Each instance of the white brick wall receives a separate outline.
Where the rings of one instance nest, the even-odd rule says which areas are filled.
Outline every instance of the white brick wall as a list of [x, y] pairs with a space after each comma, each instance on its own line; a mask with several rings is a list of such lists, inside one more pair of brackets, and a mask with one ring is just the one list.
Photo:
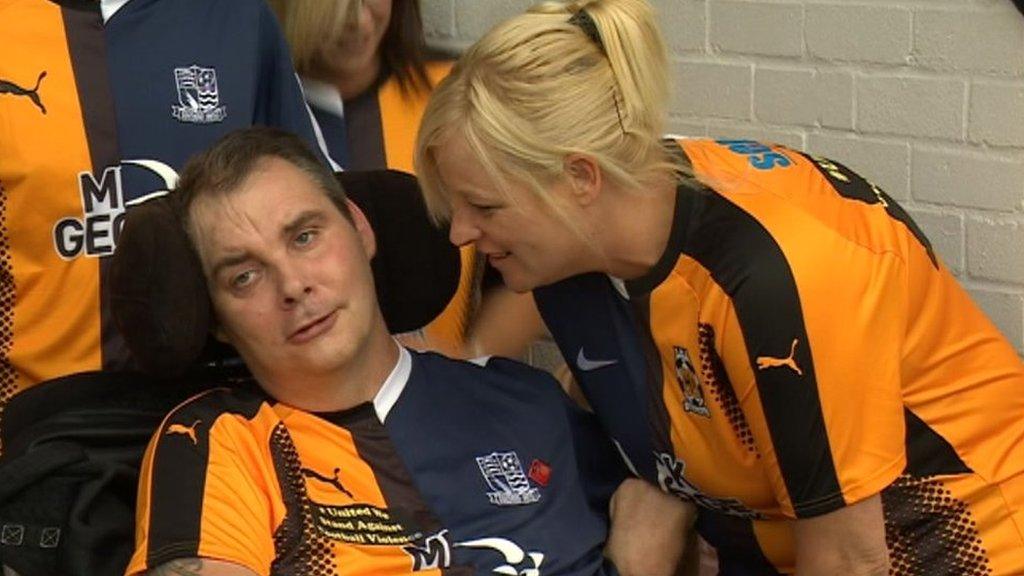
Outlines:
[[[1009, 0], [654, 0], [673, 59], [675, 90], [670, 127], [675, 132], [696, 136], [745, 137], [774, 141], [835, 158], [876, 182], [904, 205], [930, 237], [939, 255], [1023, 356], [1024, 352], [1024, 20]], [[422, 0], [430, 44], [446, 50], [460, 50], [501, 19], [527, 8], [532, 0]]]

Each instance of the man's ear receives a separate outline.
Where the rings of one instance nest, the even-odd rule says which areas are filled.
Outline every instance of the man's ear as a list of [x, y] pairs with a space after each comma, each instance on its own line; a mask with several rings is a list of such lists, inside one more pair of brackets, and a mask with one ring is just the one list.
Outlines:
[[576, 153], [567, 155], [564, 161], [564, 170], [572, 189], [572, 198], [579, 206], [584, 207], [593, 203], [600, 196], [602, 185], [602, 172], [596, 160], [592, 156]]
[[372, 259], [376, 253], [376, 239], [375, 234], [364, 212], [351, 200], [346, 198], [346, 204], [351, 215], [353, 224], [362, 244], [368, 260]]
[[226, 344], [233, 345], [230, 337], [220, 324], [214, 321], [214, 325], [210, 329], [210, 334], [218, 341]]

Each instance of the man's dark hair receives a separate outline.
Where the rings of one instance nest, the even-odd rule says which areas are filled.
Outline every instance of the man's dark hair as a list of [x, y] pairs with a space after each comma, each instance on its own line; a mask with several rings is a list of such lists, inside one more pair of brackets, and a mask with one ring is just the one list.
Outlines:
[[305, 142], [296, 136], [280, 129], [267, 127], [252, 127], [230, 133], [219, 140], [210, 148], [190, 158], [183, 169], [177, 186], [171, 198], [177, 214], [190, 238], [192, 234], [190, 208], [198, 197], [226, 195], [234, 192], [258, 167], [261, 161], [268, 158], [278, 158], [291, 164], [309, 176], [345, 217], [351, 220], [351, 214], [346, 203], [346, 194], [332, 172], [310, 151]]

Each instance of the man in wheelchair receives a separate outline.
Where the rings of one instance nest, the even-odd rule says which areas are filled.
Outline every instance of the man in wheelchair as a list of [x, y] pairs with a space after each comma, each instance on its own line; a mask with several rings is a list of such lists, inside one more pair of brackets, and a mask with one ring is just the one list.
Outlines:
[[[119, 250], [116, 313], [134, 353], [150, 371], [179, 371], [204, 345], [208, 331], [238, 352], [251, 375], [218, 361], [214, 370], [192, 370], [172, 385], [135, 380], [134, 393], [149, 399], [151, 387], [166, 391], [137, 426], [133, 444], [156, 428], [141, 464], [134, 550], [126, 574], [380, 574], [432, 570], [456, 573], [587, 574], [671, 572], [683, 543], [674, 542], [688, 518], [681, 505], [636, 480], [626, 481], [613, 448], [589, 416], [576, 409], [548, 375], [508, 360], [492, 359], [472, 364], [405, 350], [389, 334], [416, 327], [393, 320], [395, 309], [444, 283], [417, 276], [409, 289], [396, 290], [395, 276], [370, 267], [379, 241], [365, 214], [296, 138], [271, 129], [251, 129], [230, 135], [186, 165], [178, 188], [169, 198], [139, 208], [129, 219]], [[58, 515], [46, 521], [65, 528], [66, 549], [91, 559], [70, 569], [64, 563], [45, 573], [113, 574], [125, 559], [103, 558], [95, 539]], [[132, 402], [131, 378], [112, 384], [104, 377], [105, 397], [92, 403], [104, 423], [143, 414]], [[111, 518], [119, 530], [99, 531], [111, 546], [124, 540], [123, 504]], [[88, 454], [118, 449], [122, 443], [120, 431], [105, 442], [89, 437]], [[81, 508], [83, 485], [66, 482], [70, 509]], [[30, 576], [30, 562], [21, 567], [5, 547], [4, 562]], [[66, 446], [57, 433], [41, 444], [36, 434], [31, 446]], [[120, 460], [125, 480], [134, 480], [131, 456]], [[157, 425], [152, 416], [189, 397]], [[608, 510], [623, 519], [608, 536]], [[73, 421], [89, 421], [73, 401]], [[378, 305], [379, 294], [392, 313], [387, 319]], [[90, 506], [89, 519], [100, 518], [102, 506]], [[64, 425], [70, 416], [57, 409], [56, 419]]]

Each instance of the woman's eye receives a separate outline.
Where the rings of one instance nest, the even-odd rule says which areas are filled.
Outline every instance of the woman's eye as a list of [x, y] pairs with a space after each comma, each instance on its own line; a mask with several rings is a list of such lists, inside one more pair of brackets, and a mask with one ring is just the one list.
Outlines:
[[472, 207], [477, 210], [484, 213], [491, 213], [500, 208], [500, 205], [485, 204], [471, 204]]

